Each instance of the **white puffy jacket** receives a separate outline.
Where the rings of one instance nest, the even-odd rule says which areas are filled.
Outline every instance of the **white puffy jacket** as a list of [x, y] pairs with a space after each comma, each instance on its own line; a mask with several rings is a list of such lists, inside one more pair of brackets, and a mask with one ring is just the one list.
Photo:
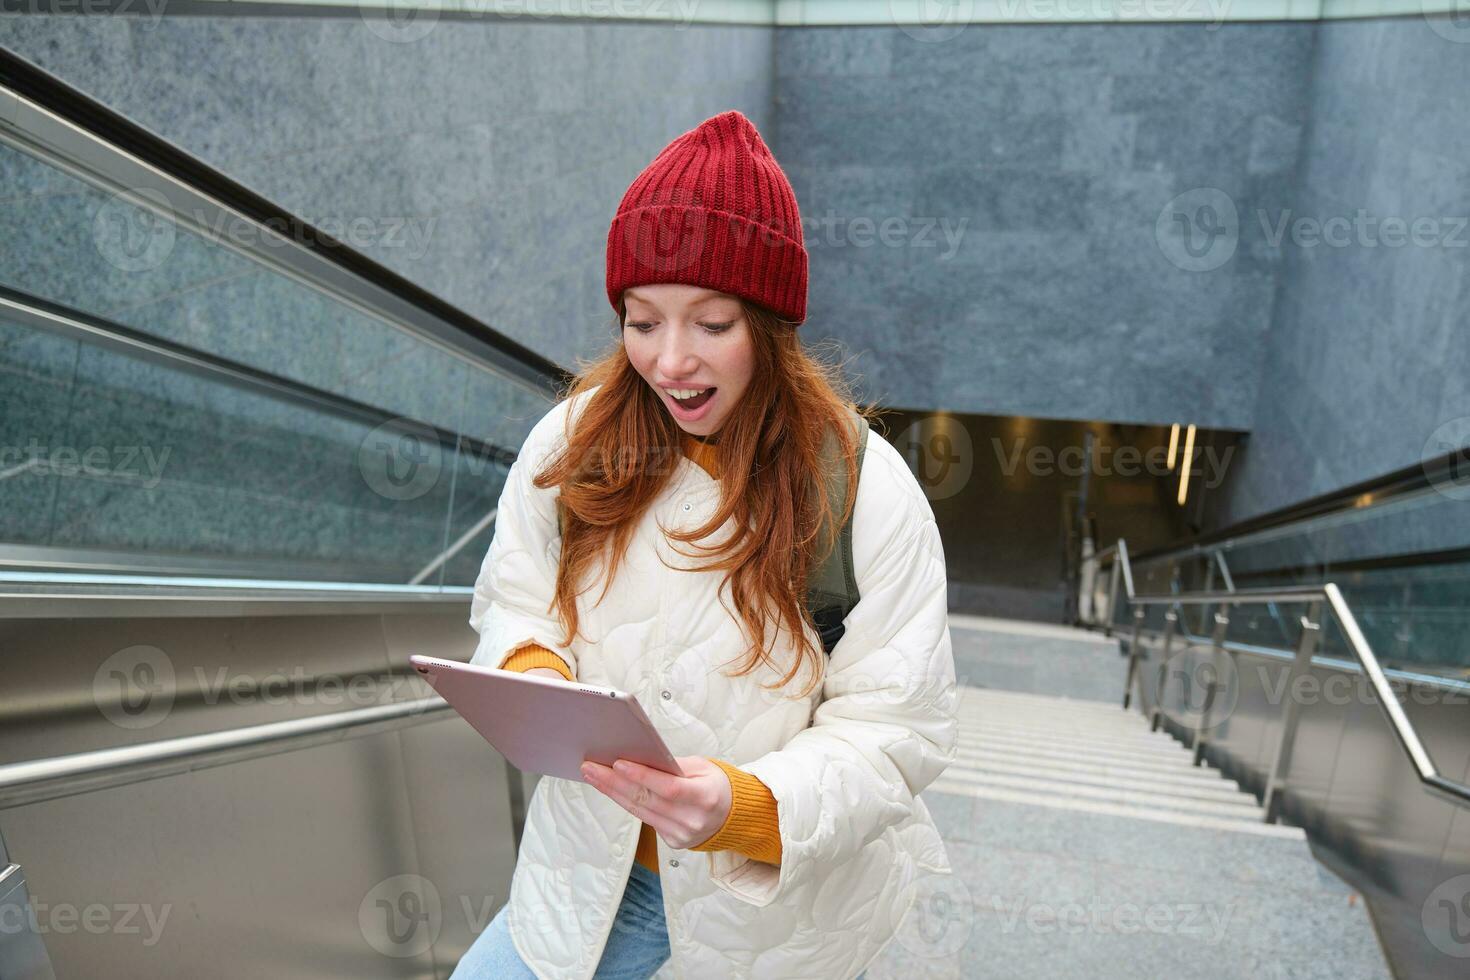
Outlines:
[[[563, 426], [596, 389], [554, 406], [531, 430], [500, 496], [495, 533], [475, 586], [470, 623], [481, 634], [473, 663], [495, 667], [529, 639], [564, 656], [579, 680], [625, 690], [636, 696], [675, 755], [720, 757], [760, 778], [776, 799], [783, 856], [779, 868], [736, 853], [677, 850], [657, 840], [671, 957], [660, 977], [851, 980], [895, 934], [923, 874], [951, 872], [943, 843], [919, 793], [951, 763], [957, 734], [955, 676], [947, 618], [946, 570], [941, 541], [929, 502], [897, 451], [878, 434], [868, 436], [853, 519], [855, 573], [861, 596], [827, 665], [824, 680], [806, 697], [794, 698], [809, 675], [807, 666], [781, 691], [761, 691], [781, 673], [767, 666], [733, 680], [719, 672], [743, 661], [747, 643], [738, 621], [716, 598], [724, 573], [684, 571], [700, 561], [679, 556], [656, 524], [684, 530], [708, 520], [718, 500], [719, 485], [693, 461], [676, 454], [675, 473], [640, 525], [616, 579], [600, 605], [601, 572], [580, 599], [581, 633], [569, 649], [561, 645], [562, 627], [548, 612], [560, 554], [554, 489], [535, 489], [531, 477], [564, 441]], [[508, 902], [509, 930], [521, 958], [543, 979], [576, 980], [593, 977], [634, 859], [641, 822], [598, 791], [578, 781], [543, 776], [532, 796]], [[796, 654], [789, 630], [780, 630], [774, 650], [787, 666]], [[705, 543], [724, 540], [734, 528], [731, 520]]]

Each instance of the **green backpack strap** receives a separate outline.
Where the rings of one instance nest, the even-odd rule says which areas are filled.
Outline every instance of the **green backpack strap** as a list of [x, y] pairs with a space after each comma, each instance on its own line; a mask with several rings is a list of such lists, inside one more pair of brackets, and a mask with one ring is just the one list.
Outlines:
[[[854, 571], [851, 518], [840, 527], [838, 542], [824, 562], [812, 571], [805, 604], [820, 635], [824, 651], [829, 655], [845, 631], [844, 620], [860, 598]], [[822, 457], [835, 512], [839, 514], [845, 509], [849, 493], [856, 493], [856, 487], [849, 488], [846, 467], [841, 455], [841, 445], [835, 431], [829, 431], [823, 444]], [[868, 429], [868, 421], [849, 406], [847, 410], [847, 424], [856, 438], [857, 469], [860, 475]], [[826, 526], [821, 541], [823, 548], [832, 530]]]

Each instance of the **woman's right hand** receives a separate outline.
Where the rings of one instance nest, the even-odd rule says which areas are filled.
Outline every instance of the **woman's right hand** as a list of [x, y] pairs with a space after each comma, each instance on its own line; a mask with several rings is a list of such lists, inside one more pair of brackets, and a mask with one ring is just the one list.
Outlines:
[[563, 674], [551, 668], [541, 667], [537, 667], [528, 669], [522, 672], [528, 675], [547, 677], [561, 681], [565, 681], [566, 679]]

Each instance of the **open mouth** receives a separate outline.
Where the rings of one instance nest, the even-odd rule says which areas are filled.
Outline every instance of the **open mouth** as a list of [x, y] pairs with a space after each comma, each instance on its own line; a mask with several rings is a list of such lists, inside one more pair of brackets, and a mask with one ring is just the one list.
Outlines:
[[710, 400], [717, 389], [712, 386], [689, 398], [681, 398], [669, 393], [671, 398], [682, 408], [688, 411], [697, 410]]

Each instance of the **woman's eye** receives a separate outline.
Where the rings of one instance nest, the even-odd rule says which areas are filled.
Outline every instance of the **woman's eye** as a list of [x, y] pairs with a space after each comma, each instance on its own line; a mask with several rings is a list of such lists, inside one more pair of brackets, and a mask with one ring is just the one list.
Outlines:
[[636, 330], [642, 333], [646, 333], [652, 326], [652, 324], [647, 322], [629, 322], [625, 326]]
[[733, 321], [722, 323], [702, 323], [701, 326], [703, 326], [712, 333], [721, 333], [729, 329], [733, 326]]

